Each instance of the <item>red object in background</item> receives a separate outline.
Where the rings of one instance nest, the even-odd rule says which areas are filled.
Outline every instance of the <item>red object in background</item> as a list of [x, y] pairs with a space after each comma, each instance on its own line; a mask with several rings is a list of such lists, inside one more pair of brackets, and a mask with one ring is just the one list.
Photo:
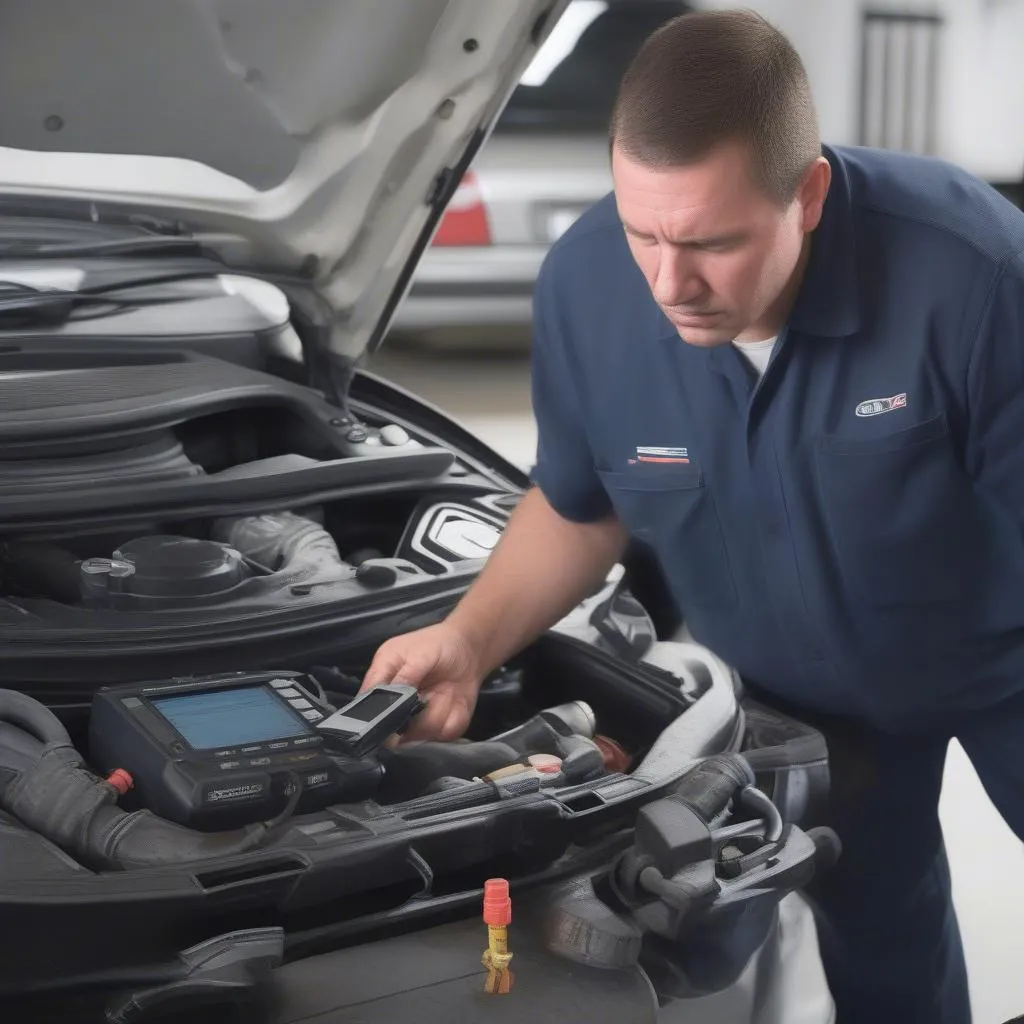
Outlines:
[[490, 228], [478, 181], [473, 172], [469, 170], [463, 178], [448, 205], [432, 242], [433, 246], [458, 247], [490, 246], [491, 242]]
[[484, 882], [483, 919], [488, 926], [508, 926], [511, 922], [511, 901], [509, 893], [509, 882], [504, 879], [491, 879]]

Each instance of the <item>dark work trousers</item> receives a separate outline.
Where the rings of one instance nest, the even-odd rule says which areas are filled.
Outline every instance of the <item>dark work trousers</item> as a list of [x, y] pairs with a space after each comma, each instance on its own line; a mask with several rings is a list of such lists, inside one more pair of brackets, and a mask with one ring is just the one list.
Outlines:
[[[837, 866], [812, 885], [808, 893], [820, 912], [819, 931], [825, 969], [837, 1004], [838, 1024], [971, 1024], [965, 961], [952, 901], [950, 874], [937, 810], [948, 744], [953, 736], [960, 741], [997, 809], [1018, 837], [1024, 838], [1024, 700], [1023, 696], [986, 711], [964, 713], [946, 730], [925, 735], [894, 736], [832, 721], [814, 722], [828, 737], [833, 776], [831, 823], [841, 838], [844, 850]], [[1006, 885], [1024, 885], [1024, 879], [1006, 879]]]

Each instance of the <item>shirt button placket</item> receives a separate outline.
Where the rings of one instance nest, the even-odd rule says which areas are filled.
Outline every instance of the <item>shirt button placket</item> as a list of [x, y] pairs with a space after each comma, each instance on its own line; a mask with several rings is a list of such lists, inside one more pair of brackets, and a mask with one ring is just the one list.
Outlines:
[[790, 519], [787, 513], [784, 493], [773, 440], [767, 433], [758, 438], [750, 437], [748, 444], [748, 457], [757, 504], [756, 516], [765, 573], [771, 593], [764, 596], [776, 606], [779, 619], [793, 650], [798, 651], [803, 661], [819, 672], [828, 663], [814, 637], [804, 597]]

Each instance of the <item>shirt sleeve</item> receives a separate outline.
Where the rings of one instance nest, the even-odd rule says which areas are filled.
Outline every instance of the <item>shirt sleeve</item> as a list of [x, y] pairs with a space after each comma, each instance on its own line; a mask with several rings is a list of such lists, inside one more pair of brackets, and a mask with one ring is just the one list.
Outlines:
[[531, 382], [533, 410], [538, 432], [537, 454], [531, 477], [554, 509], [566, 519], [578, 522], [592, 522], [609, 516], [612, 506], [596, 471], [579, 398], [580, 376], [571, 370], [571, 360], [557, 303], [560, 297], [553, 253], [548, 254], [534, 288], [533, 334], [531, 352]]
[[992, 287], [970, 362], [967, 385], [969, 427], [965, 455], [966, 467], [978, 487], [1014, 518], [1024, 534], [1024, 253], [1020, 253], [1008, 263]]

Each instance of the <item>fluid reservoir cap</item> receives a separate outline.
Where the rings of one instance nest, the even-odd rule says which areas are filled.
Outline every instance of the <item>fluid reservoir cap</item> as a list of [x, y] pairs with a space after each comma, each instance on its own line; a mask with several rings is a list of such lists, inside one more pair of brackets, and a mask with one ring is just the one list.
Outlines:
[[122, 545], [108, 558], [89, 558], [80, 563], [80, 579], [84, 596], [90, 600], [115, 600], [122, 606], [146, 607], [161, 603], [181, 602], [188, 603], [195, 599], [219, 596], [238, 586], [252, 575], [238, 551], [218, 542], [189, 537], [150, 535], [135, 538]]
[[395, 447], [401, 447], [408, 443], [410, 438], [407, 432], [400, 426], [396, 424], [387, 424], [380, 429], [380, 438], [384, 445]]
[[398, 579], [398, 571], [395, 566], [383, 561], [368, 559], [360, 564], [356, 569], [355, 575], [357, 580], [367, 586], [373, 588], [387, 587], [395, 584]]
[[509, 893], [509, 883], [506, 879], [494, 878], [486, 881], [484, 886], [483, 917], [485, 924], [493, 926], [508, 926], [511, 922], [511, 901]]
[[534, 754], [527, 758], [528, 763], [536, 770], [544, 774], [558, 774], [562, 769], [562, 759], [556, 755], [544, 754]]

